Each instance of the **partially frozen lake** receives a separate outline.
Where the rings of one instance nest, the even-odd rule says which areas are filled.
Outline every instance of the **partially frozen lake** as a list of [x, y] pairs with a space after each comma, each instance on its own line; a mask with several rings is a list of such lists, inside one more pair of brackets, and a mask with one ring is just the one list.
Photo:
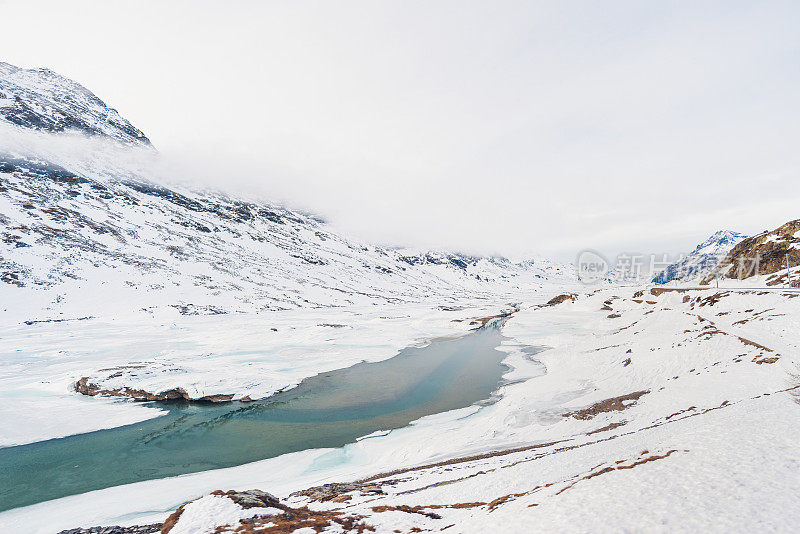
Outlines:
[[263, 401], [220, 405], [177, 403], [161, 404], [169, 412], [163, 416], [131, 425], [8, 448], [0, 449], [0, 511], [107, 487], [238, 465], [305, 449], [339, 447], [377, 431], [398, 428], [426, 415], [462, 408], [489, 398], [499, 384], [505, 368], [500, 362], [508, 355], [496, 349], [503, 340], [499, 328], [490, 326], [457, 339], [437, 340], [422, 348], [407, 348], [391, 359], [373, 363], [363, 363], [308, 378], [296, 388]]

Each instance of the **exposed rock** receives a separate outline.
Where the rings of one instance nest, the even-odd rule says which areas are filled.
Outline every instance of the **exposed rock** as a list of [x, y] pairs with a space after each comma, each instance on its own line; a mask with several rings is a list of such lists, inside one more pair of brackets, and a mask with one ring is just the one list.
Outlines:
[[[786, 271], [786, 254], [789, 253], [789, 267], [795, 267], [800, 264], [800, 219], [786, 223], [773, 231], [767, 231], [752, 237], [745, 239], [735, 246], [713, 272], [701, 281], [702, 286], [709, 284], [718, 276], [724, 276], [728, 278], [744, 279], [757, 275], [767, 275]], [[792, 287], [800, 287], [800, 280], [793, 280]]]
[[[232, 401], [234, 394], [217, 394], [204, 396], [196, 398], [192, 397], [182, 388], [175, 388], [156, 393], [150, 392], [144, 390], [127, 387], [123, 387], [111, 389], [104, 389], [96, 384], [89, 381], [89, 377], [82, 377], [75, 383], [74, 390], [79, 393], [89, 396], [100, 396], [123, 397], [130, 398], [137, 401], [166, 401], [183, 399], [188, 401], [197, 402], [223, 403]], [[252, 401], [249, 397], [245, 401]]]
[[292, 493], [291, 496], [304, 496], [316, 501], [333, 501], [345, 494], [358, 491], [363, 494], [379, 495], [384, 493], [380, 485], [368, 483], [350, 482], [352, 483], [331, 483], [306, 489]]
[[240, 492], [230, 491], [225, 494], [237, 504], [243, 508], [261, 507], [268, 506], [277, 507], [281, 505], [278, 498], [271, 494], [257, 489], [253, 489]]
[[564, 302], [568, 300], [574, 302], [577, 297], [577, 295], [573, 293], [565, 293], [552, 298], [545, 305], [552, 306], [557, 305]]

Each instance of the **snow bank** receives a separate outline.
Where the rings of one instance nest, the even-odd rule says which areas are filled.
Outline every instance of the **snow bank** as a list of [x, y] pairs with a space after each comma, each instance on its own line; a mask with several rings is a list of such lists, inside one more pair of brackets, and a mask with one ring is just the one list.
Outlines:
[[[50, 532], [83, 524], [141, 524], [161, 520], [182, 503], [217, 489], [255, 487], [283, 496], [321, 483], [350, 481], [401, 468], [406, 471], [374, 480], [388, 495], [354, 496], [345, 504], [349, 512], [362, 513], [381, 531], [412, 527], [437, 529], [456, 523], [458, 532], [479, 532], [502, 525], [506, 532], [555, 531], [598, 532], [628, 530], [676, 531], [791, 530], [800, 518], [797, 508], [800, 431], [794, 423], [799, 408], [792, 393], [800, 346], [796, 333], [800, 298], [778, 292], [665, 291], [661, 288], [611, 288], [551, 307], [526, 306], [506, 323], [504, 347], [513, 365], [506, 378], [520, 378], [501, 387], [496, 402], [423, 418], [408, 427], [373, 436], [338, 449], [309, 450], [241, 466], [106, 489], [0, 513], [0, 526], [30, 525], [30, 532]], [[345, 505], [311, 502], [305, 497], [291, 497], [286, 503], [333, 509]], [[606, 400], [642, 390], [647, 392], [621, 407]], [[441, 519], [402, 510], [398, 506], [426, 507]], [[543, 345], [553, 348], [535, 355], [526, 347]], [[593, 407], [593, 417], [570, 416]]]

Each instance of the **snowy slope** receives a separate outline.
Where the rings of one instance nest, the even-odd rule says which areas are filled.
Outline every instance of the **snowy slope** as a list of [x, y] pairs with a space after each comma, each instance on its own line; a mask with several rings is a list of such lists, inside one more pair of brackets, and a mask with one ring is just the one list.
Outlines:
[[6, 157], [0, 164], [0, 273], [2, 301], [29, 308], [25, 320], [84, 316], [112, 312], [173, 306], [185, 313], [217, 313], [351, 304], [413, 302], [436, 299], [442, 302], [535, 289], [552, 276], [569, 277], [569, 269], [546, 263], [539, 265], [516, 265], [503, 258], [480, 258], [451, 253], [428, 253], [415, 255], [359, 242], [337, 234], [316, 218], [276, 206], [231, 198], [218, 193], [178, 190], [136, 180], [81, 175], [53, 165]]
[[658, 284], [664, 284], [673, 280], [686, 281], [700, 280], [710, 273], [735, 245], [748, 236], [728, 230], [720, 230], [701, 243], [690, 253], [678, 261], [670, 265], [657, 275], [652, 281]]
[[[485, 532], [499, 529], [504, 532], [793, 532], [798, 521], [800, 429], [797, 424], [798, 360], [797, 316], [800, 298], [797, 292], [618, 288], [609, 288], [549, 307], [525, 306], [506, 323], [504, 346], [511, 369], [495, 403], [426, 417], [406, 427], [336, 449], [310, 450], [242, 466], [112, 488], [1, 513], [0, 524], [45, 533], [80, 525], [143, 524], [164, 520], [171, 509], [216, 489], [261, 489], [281, 497], [280, 506], [334, 513], [318, 519], [324, 524], [349, 516], [374, 527], [376, 532], [411, 531]], [[229, 531], [239, 527], [238, 509], [215, 515], [214, 499], [205, 498], [178, 520], [175, 533], [193, 524], [195, 532]], [[272, 511], [262, 511], [261, 524], [278, 519]], [[348, 484], [335, 488], [306, 489], [332, 482]], [[530, 346], [552, 347], [532, 356]]]

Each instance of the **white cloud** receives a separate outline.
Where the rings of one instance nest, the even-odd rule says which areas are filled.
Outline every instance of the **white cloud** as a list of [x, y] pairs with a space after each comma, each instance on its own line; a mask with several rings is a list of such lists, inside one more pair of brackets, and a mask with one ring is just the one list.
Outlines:
[[800, 9], [791, 2], [750, 3], [734, 2], [667, 3], [663, 2], [368, 2], [203, 2], [71, 3], [6, 2], [4, 19], [28, 22], [6, 25], [0, 39], [5, 61], [26, 66], [47, 66], [86, 85], [143, 130], [166, 155], [193, 167], [220, 186], [251, 189], [326, 215], [338, 225], [369, 239], [518, 255], [535, 251], [571, 259], [577, 249], [683, 251], [721, 227], [752, 233], [800, 216], [795, 210], [800, 192], [798, 72], [795, 67], [800, 41], [795, 25]]

